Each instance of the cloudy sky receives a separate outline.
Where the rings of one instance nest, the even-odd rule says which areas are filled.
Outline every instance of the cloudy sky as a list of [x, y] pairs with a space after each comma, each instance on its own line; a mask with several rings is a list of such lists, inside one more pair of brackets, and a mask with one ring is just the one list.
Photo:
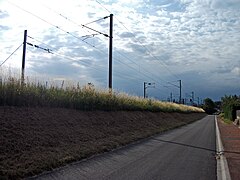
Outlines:
[[226, 94], [240, 94], [240, 0], [70, 0], [66, 1], [48, 0], [37, 1], [25, 0], [0, 0], [0, 55], [1, 73], [9, 74], [19, 73], [21, 68], [22, 46], [3, 64], [4, 60], [22, 44], [24, 29], [28, 30], [27, 42], [46, 49], [50, 49], [51, 53], [39, 48], [27, 45], [26, 66], [26, 76], [52, 82], [65, 80], [83, 85], [89, 82], [93, 83], [96, 87], [108, 88], [108, 37], [97, 33], [81, 26], [85, 25], [105, 34], [109, 34], [109, 18], [105, 18], [111, 13], [114, 15], [113, 50], [113, 89], [139, 96], [143, 96], [143, 82], [155, 83], [155, 87], [147, 87], [147, 96], [165, 100], [170, 97], [171, 92], [175, 100], [179, 98], [178, 80], [182, 80], [182, 96], [188, 98], [193, 91], [196, 100], [198, 96], [203, 99], [207, 97], [218, 100]]

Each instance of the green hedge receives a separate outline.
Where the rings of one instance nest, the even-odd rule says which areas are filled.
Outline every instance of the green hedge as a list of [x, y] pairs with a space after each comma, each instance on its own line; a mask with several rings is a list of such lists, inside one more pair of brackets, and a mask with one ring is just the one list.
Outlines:
[[240, 109], [240, 95], [239, 97], [235, 95], [233, 96], [226, 96], [222, 98], [222, 109], [224, 113], [224, 118], [227, 119], [231, 119], [229, 120], [234, 121], [236, 116], [236, 110], [239, 109]]

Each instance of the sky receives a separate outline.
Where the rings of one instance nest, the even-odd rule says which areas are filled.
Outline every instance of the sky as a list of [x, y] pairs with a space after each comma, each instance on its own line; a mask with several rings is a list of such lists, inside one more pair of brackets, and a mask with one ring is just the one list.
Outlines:
[[[0, 74], [20, 75], [22, 60], [22, 47], [24, 30], [27, 30], [27, 42], [49, 50], [49, 52], [42, 49], [27, 45], [25, 76], [36, 81], [46, 81], [51, 84], [62, 82], [73, 84], [78, 83], [83, 86], [91, 82], [95, 87], [104, 89], [108, 88], [108, 64], [109, 38], [102, 34], [109, 34], [109, 14], [113, 13], [113, 89], [118, 92], [125, 92], [131, 95], [143, 96], [143, 82], [153, 83], [146, 88], [147, 96], [165, 101], [169, 99], [172, 92], [172, 98], [178, 100], [180, 92], [179, 79], [182, 83], [182, 98], [189, 100], [194, 92], [194, 100], [200, 100], [208, 97], [214, 100], [220, 100], [222, 96], [227, 95], [240, 94], [240, 0], [103, 0], [70, 0], [66, 1], [48, 0], [35, 1], [27, 0], [0, 0]], [[97, 30], [93, 31], [81, 25]], [[98, 35], [96, 31], [103, 33]]]

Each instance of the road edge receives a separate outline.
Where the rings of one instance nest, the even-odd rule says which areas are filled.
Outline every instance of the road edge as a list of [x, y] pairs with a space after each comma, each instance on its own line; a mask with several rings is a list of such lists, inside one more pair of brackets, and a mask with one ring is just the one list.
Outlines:
[[217, 180], [231, 180], [231, 178], [230, 174], [226, 157], [224, 155], [224, 150], [221, 139], [220, 134], [220, 133], [217, 120], [217, 116], [215, 114], [214, 118], [215, 117], [216, 134], [216, 149], [217, 155], [216, 153], [217, 167]]

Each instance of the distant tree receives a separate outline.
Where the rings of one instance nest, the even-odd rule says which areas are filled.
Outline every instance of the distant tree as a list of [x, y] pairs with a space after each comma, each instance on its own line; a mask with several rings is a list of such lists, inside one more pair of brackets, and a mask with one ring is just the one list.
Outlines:
[[204, 101], [203, 108], [207, 114], [212, 114], [216, 112], [216, 108], [215, 110], [216, 106], [216, 104], [214, 103], [212, 99], [208, 98], [204, 99]]
[[216, 101], [215, 104], [217, 109], [220, 110], [222, 105], [222, 102], [220, 101]]

